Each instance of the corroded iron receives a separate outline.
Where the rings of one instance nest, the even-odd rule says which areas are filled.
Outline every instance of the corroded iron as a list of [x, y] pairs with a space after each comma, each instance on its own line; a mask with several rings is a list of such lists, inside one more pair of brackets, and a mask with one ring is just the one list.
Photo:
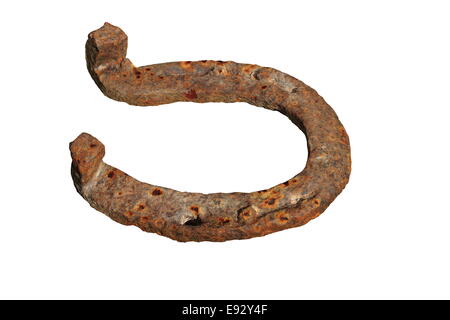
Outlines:
[[306, 166], [302, 172], [285, 182], [268, 189], [249, 193], [218, 193], [206, 194], [182, 192], [141, 182], [102, 161], [105, 151], [104, 144], [85, 132], [69, 144], [72, 158], [72, 175], [77, 191], [95, 208], [121, 224], [137, 226], [146, 232], [153, 232], [180, 241], [222, 241], [255, 237], [302, 225], [321, 214], [344, 188], [348, 181], [351, 169], [350, 147], [348, 137], [344, 128], [333, 110], [316, 91], [295, 78], [274, 69], [255, 65], [211, 60], [175, 62], [136, 67], [126, 58], [127, 35], [119, 28], [105, 22], [103, 27], [90, 33], [86, 45], [86, 54], [88, 70], [101, 91], [108, 97], [134, 105], [151, 106], [181, 101], [202, 102], [243, 102], [281, 112], [292, 120], [306, 135], [309, 153]]

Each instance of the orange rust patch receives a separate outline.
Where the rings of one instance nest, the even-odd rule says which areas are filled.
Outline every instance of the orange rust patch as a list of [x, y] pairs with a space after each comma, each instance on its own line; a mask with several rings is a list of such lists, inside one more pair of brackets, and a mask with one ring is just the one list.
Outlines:
[[283, 211], [278, 211], [275, 215], [276, 222], [279, 224], [285, 224], [290, 220], [290, 216], [287, 212]]
[[163, 194], [161, 193], [163, 193], [161, 189], [156, 188], [156, 189], [153, 190], [152, 193], [153, 196], [158, 196]]
[[314, 207], [319, 207], [321, 203], [321, 200], [319, 198], [315, 198], [317, 199], [314, 199], [313, 204], [314, 202]]
[[184, 61], [180, 62], [181, 69], [182, 67], [183, 69], [191, 71], [193, 69], [192, 64], [192, 62], [190, 61]]
[[124, 213], [124, 217], [125, 216], [129, 218], [133, 217], [134, 215], [134, 213], [130, 211], [128, 211]]
[[221, 224], [226, 224], [230, 222], [231, 220], [231, 219], [227, 217], [223, 218], [221, 217], [218, 219]]
[[328, 135], [327, 138], [329, 141], [339, 143], [345, 145], [349, 145], [349, 140], [347, 135], [343, 133], [340, 132], [340, 134]]
[[256, 69], [257, 69], [258, 66], [254, 65], [249, 65], [244, 67], [243, 67], [242, 71], [245, 73], [251, 74], [249, 73], [251, 73]]
[[218, 71], [216, 72], [222, 75], [225, 76], [231, 75], [230, 74], [227, 68], [225, 67], [218, 67], [216, 70]]
[[[277, 206], [278, 201], [284, 197], [284, 195], [280, 194], [275, 194], [277, 195], [273, 195], [265, 200], [261, 205], [262, 208], [273, 208]], [[276, 193], [278, 193], [277, 191]]]
[[251, 207], [247, 207], [238, 212], [237, 218], [239, 219], [237, 220], [245, 223], [249, 223], [256, 219], [256, 211]]
[[254, 233], [254, 234], [258, 235], [262, 233], [263, 229], [262, 225], [258, 223], [259, 224], [255, 224], [251, 229]]
[[137, 79], [140, 79], [141, 75], [141, 73], [136, 67], [135, 69], [134, 67], [133, 72]]
[[267, 190], [258, 191], [259, 197], [262, 201], [263, 200], [271, 198], [280, 198], [284, 196], [282, 195], [280, 195], [280, 191], [277, 191], [280, 189], [280, 185], [279, 185]]
[[240, 218], [241, 220], [246, 221], [250, 220], [252, 218], [252, 214], [250, 212], [246, 211], [245, 211], [241, 213]]
[[158, 218], [154, 220], [153, 221], [153, 225], [158, 229], [162, 229], [164, 227], [165, 221], [163, 219], [159, 218]]
[[197, 98], [197, 94], [195, 90], [193, 89], [191, 89], [185, 93], [185, 97], [189, 99], [195, 99]]
[[345, 137], [344, 137], [340, 139], [340, 143], [345, 145], [349, 145], [349, 139]]

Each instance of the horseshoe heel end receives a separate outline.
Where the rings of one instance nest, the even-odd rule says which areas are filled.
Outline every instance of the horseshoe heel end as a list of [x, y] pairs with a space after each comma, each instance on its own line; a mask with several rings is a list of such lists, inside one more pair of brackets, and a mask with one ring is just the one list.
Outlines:
[[72, 165], [71, 170], [74, 183], [78, 192], [81, 193], [83, 186], [87, 185], [95, 175], [103, 163], [102, 160], [105, 154], [105, 147], [98, 139], [86, 133], [81, 133], [74, 141], [70, 143], [69, 147], [72, 159]]
[[106, 22], [102, 27], [89, 33], [87, 42], [86, 43], [86, 56], [88, 60], [87, 62], [95, 68], [103, 69], [110, 65], [120, 64], [126, 57], [128, 42], [128, 37], [121, 29]]
[[100, 29], [90, 32], [85, 46], [87, 67], [93, 79], [103, 92], [105, 89], [100, 78], [104, 72], [117, 71], [117, 69], [121, 67], [122, 63], [126, 58], [128, 42], [128, 36], [119, 28], [106, 22]]

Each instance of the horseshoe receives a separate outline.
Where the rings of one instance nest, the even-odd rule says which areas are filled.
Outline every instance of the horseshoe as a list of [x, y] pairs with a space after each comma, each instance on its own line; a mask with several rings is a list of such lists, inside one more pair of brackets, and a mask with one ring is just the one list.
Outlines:
[[70, 144], [72, 160], [72, 177], [77, 190], [91, 206], [121, 224], [137, 226], [146, 232], [153, 232], [180, 241], [221, 241], [251, 238], [302, 225], [321, 214], [343, 189], [349, 180], [351, 163], [349, 139], [344, 128], [333, 110], [316, 91], [293, 77], [274, 69], [250, 64], [208, 60], [175, 62], [136, 67], [126, 58], [127, 44], [127, 35], [118, 27], [105, 23], [101, 28], [90, 33], [86, 45], [87, 67], [94, 81], [107, 97], [133, 105], [152, 106], [181, 101], [199, 102], [243, 102], [281, 112], [302, 130], [307, 137], [308, 159], [303, 171], [285, 182], [268, 189], [249, 193], [215, 193], [207, 194], [182, 192], [141, 182], [102, 161], [105, 151], [104, 145], [90, 134], [83, 133]]

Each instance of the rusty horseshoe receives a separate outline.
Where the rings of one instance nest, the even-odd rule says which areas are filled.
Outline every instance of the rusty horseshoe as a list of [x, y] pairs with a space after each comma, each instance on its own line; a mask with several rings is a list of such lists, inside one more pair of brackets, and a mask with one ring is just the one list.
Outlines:
[[127, 35], [118, 27], [105, 23], [101, 28], [90, 33], [86, 45], [86, 57], [88, 70], [101, 91], [111, 99], [126, 102], [132, 105], [147, 106], [166, 104], [179, 101], [203, 102], [243, 102], [281, 112], [302, 130], [307, 137], [308, 159], [303, 171], [285, 182], [268, 189], [249, 193], [215, 193], [207, 194], [182, 192], [141, 182], [102, 161], [105, 151], [104, 145], [90, 134], [83, 133], [70, 143], [72, 162], [72, 176], [76, 189], [91, 206], [121, 224], [137, 226], [145, 231], [159, 234], [178, 241], [221, 241], [251, 238], [302, 225], [321, 214], [343, 189], [349, 180], [351, 163], [349, 139], [344, 128], [333, 110], [316, 91], [293, 77], [274, 69], [250, 64], [208, 60], [175, 62], [136, 67], [126, 58], [127, 46]]

